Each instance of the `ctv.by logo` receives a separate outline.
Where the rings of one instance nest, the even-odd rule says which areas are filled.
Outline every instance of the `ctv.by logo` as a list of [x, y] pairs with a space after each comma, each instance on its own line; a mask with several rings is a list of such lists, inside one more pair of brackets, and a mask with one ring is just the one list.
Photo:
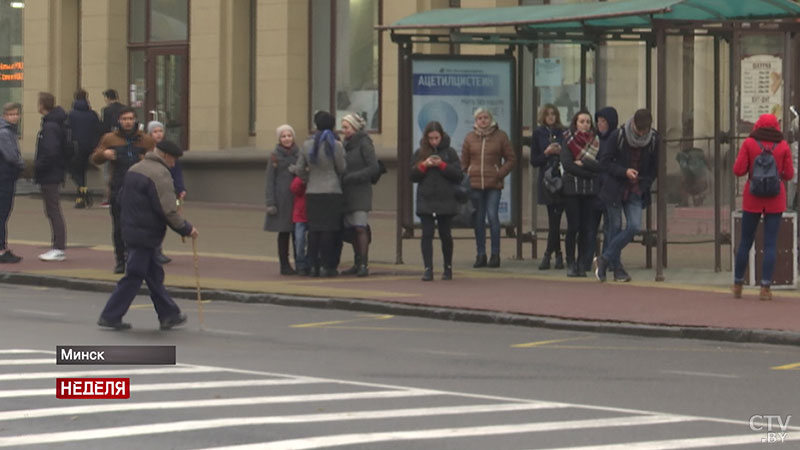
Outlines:
[[788, 434], [787, 430], [792, 416], [788, 414], [785, 418], [779, 415], [753, 415], [749, 421], [750, 429], [755, 432], [760, 432], [767, 431], [767, 436], [761, 438], [761, 443], [784, 443]]

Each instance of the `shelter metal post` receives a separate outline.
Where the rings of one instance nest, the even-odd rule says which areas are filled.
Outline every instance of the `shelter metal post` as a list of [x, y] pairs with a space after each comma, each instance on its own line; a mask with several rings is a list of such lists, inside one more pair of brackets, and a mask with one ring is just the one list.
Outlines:
[[658, 23], [655, 25], [657, 52], [657, 71], [658, 75], [657, 82], [657, 127], [659, 131], [660, 141], [658, 145], [657, 209], [657, 231], [656, 276], [654, 281], [664, 281], [664, 260], [663, 256], [666, 244], [666, 183], [666, 145], [665, 140], [667, 125], [667, 81], [665, 76], [667, 72], [666, 59], [666, 36], [664, 24]]
[[[534, 259], [538, 258], [538, 237], [537, 233], [538, 223], [538, 168], [531, 166], [530, 178], [531, 182], [531, 195], [530, 199], [531, 209], [530, 217], [531, 237], [531, 258]], [[538, 113], [538, 92], [536, 87], [535, 62], [538, 55], [538, 45], [530, 45], [531, 55], [531, 68], [532, 102], [531, 106], [532, 110], [532, 122], [531, 127], [532, 133], [536, 128]]]
[[586, 108], [587, 88], [586, 78], [587, 72], [587, 46], [582, 44], [581, 46], [580, 59], [580, 105], [579, 109], [582, 108]]
[[[736, 209], [736, 188], [737, 180], [730, 170], [736, 155], [737, 137], [737, 127], [738, 109], [740, 93], [740, 70], [737, 71], [740, 54], [740, 45], [741, 33], [737, 29], [733, 32], [729, 47], [729, 68], [730, 90], [731, 94], [729, 104], [729, 134], [730, 138], [729, 143], [728, 162], [729, 196], [728, 200], [729, 210], [732, 214]], [[733, 247], [735, 240], [733, 227], [731, 230], [731, 247]], [[732, 257], [730, 264], [732, 271], [734, 262]]]
[[404, 222], [409, 213], [411, 190], [408, 182], [409, 178], [409, 164], [412, 132], [411, 125], [411, 81], [410, 77], [412, 44], [403, 42], [398, 44], [398, 120], [397, 143], [397, 206], [396, 229], [396, 264], [403, 264], [403, 244]]
[[[647, 111], [653, 111], [652, 98], [652, 42], [649, 38], [645, 43], [645, 85], [646, 105]], [[650, 204], [646, 209], [646, 221], [645, 228], [646, 232], [645, 245], [646, 254], [645, 259], [646, 268], [651, 269], [653, 266], [652, 261], [653, 255], [652, 248], [653, 250], [652, 241], [650, 238], [653, 228], [652, 208]]]
[[[720, 141], [720, 111], [721, 103], [720, 86], [715, 83], [714, 92], [714, 186], [714, 242], [715, 260], [714, 267], [715, 272], [721, 272], [721, 182], [720, 178], [721, 174]], [[720, 80], [720, 40], [719, 36], [714, 36], [714, 70], [714, 80]]]
[[515, 205], [513, 219], [515, 227], [516, 247], [516, 259], [520, 260], [523, 259], [522, 253], [523, 235], [523, 170], [522, 161], [523, 157], [522, 146], [522, 133], [523, 123], [521, 111], [520, 96], [523, 90], [524, 54], [522, 45], [516, 45], [517, 54], [516, 75], [515, 79], [516, 83], [516, 91], [513, 96], [512, 114], [514, 122], [513, 126], [514, 148], [517, 158], [517, 163], [515, 169], [515, 175], [512, 187], [512, 200]]

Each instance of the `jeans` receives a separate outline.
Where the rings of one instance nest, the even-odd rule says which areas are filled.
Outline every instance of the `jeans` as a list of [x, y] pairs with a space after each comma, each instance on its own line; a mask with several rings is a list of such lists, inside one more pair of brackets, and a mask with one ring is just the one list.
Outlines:
[[446, 269], [452, 266], [453, 246], [453, 240], [451, 232], [451, 226], [452, 216], [446, 215], [447, 216], [420, 215], [422, 227], [421, 249], [425, 268], [433, 268], [433, 240], [436, 223], [438, 225], [439, 233], [443, 256], [443, 262]]
[[296, 222], [294, 225], [294, 235], [295, 257], [295, 263], [298, 270], [310, 268], [309, 267], [306, 260], [306, 244], [307, 222]]
[[150, 296], [160, 321], [174, 318], [180, 314], [180, 309], [168, 294], [164, 286], [164, 270], [157, 260], [157, 254], [155, 249], [137, 248], [129, 248], [125, 276], [119, 280], [101, 315], [105, 319], [113, 323], [119, 322], [126, 313], [139, 291], [142, 281], [146, 282], [149, 290]]
[[[608, 245], [603, 252], [603, 257], [608, 263], [610, 267], [621, 267], [621, 253], [625, 246], [633, 240], [634, 236], [641, 230], [643, 204], [640, 195], [630, 193], [628, 200], [619, 205], [611, 205], [607, 206], [606, 215], [606, 219], [609, 223], [608, 228]], [[621, 230], [621, 217], [624, 211], [626, 221], [626, 228]]]
[[7, 225], [13, 206], [16, 184], [16, 178], [9, 177], [7, 178], [0, 178], [0, 251], [7, 249]]
[[[761, 283], [762, 286], [770, 286], [771, 284], [777, 257], [777, 238], [782, 215], [781, 213], [764, 214], [764, 256], [762, 264]], [[744, 279], [744, 273], [747, 267], [749, 257], [749, 253], [754, 241], [757, 229], [762, 213], [743, 212], [741, 228], [741, 241], [736, 253], [735, 262], [734, 281], [737, 283], [743, 283]]]
[[46, 184], [41, 186], [41, 191], [44, 203], [45, 214], [49, 221], [51, 226], [52, 238], [52, 249], [66, 250], [66, 228], [59, 201], [59, 184]]
[[474, 228], [476, 243], [477, 255], [486, 255], [486, 246], [485, 242], [486, 234], [486, 218], [488, 218], [490, 227], [491, 243], [491, 255], [500, 255], [500, 233], [499, 206], [501, 194], [501, 190], [497, 189], [471, 189], [471, 201], [476, 212]]
[[561, 202], [556, 204], [547, 204], [548, 224], [547, 246], [545, 252], [546, 255], [555, 254], [561, 254], [560, 236], [561, 228], [561, 221], [564, 210], [564, 206]]

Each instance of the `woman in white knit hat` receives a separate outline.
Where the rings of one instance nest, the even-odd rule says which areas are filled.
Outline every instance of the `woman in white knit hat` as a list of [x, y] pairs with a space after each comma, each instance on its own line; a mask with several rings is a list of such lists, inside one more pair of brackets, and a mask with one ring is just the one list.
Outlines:
[[354, 254], [354, 265], [342, 274], [354, 274], [360, 277], [368, 276], [368, 260], [369, 240], [368, 217], [372, 204], [372, 177], [378, 173], [379, 169], [374, 146], [371, 139], [364, 129], [366, 124], [363, 118], [353, 112], [343, 117], [342, 124], [346, 163], [347, 168], [342, 179], [342, 188], [345, 200], [343, 223], [346, 232], [352, 236], [352, 243]]
[[277, 240], [281, 275], [293, 275], [297, 273], [289, 264], [289, 252], [290, 236], [294, 230], [293, 219], [293, 204], [294, 198], [290, 188], [295, 174], [290, 172], [289, 167], [297, 162], [299, 151], [295, 141], [295, 133], [291, 125], [285, 124], [278, 127], [276, 131], [277, 143], [269, 158], [266, 171], [266, 188], [265, 192], [266, 204], [266, 214], [264, 230], [278, 233]]

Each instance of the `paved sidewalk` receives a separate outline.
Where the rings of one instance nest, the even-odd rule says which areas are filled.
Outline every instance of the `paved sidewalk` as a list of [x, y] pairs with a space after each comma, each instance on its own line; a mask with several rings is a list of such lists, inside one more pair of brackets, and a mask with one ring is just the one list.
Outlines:
[[[746, 289], [744, 299], [734, 300], [729, 292], [730, 272], [717, 273], [692, 267], [692, 250], [683, 249], [673, 252], [671, 263], [680, 267], [681, 258], [689, 258], [682, 268], [666, 270], [667, 282], [653, 282], [654, 271], [636, 267], [635, 261], [643, 262], [641, 248], [631, 247], [628, 266], [635, 281], [631, 283], [600, 283], [593, 279], [567, 279], [562, 271], [537, 271], [538, 260], [511, 260], [513, 240], [503, 240], [504, 258], [501, 269], [471, 269], [475, 249], [468, 230], [458, 230], [456, 244], [454, 281], [440, 281], [440, 266], [434, 282], [420, 282], [421, 269], [418, 240], [404, 240], [404, 265], [394, 265], [394, 216], [390, 213], [373, 213], [373, 244], [371, 248], [370, 278], [341, 277], [330, 279], [279, 276], [275, 254], [276, 234], [262, 232], [263, 212], [260, 208], [190, 202], [183, 213], [199, 230], [200, 280], [205, 300], [233, 299], [396, 312], [436, 317], [619, 332], [763, 342], [776, 342], [800, 345], [800, 291], [775, 291], [773, 302], [758, 302], [756, 290]], [[47, 249], [49, 230], [39, 198], [19, 196], [9, 226], [11, 248], [25, 260], [18, 264], [0, 266], [0, 281], [109, 290], [120, 276], [112, 274], [113, 254], [110, 244], [110, 216], [106, 209], [75, 210], [67, 200], [62, 203], [68, 228], [67, 260], [60, 263], [43, 263], [35, 257]], [[194, 298], [195, 281], [191, 242], [183, 243], [170, 231], [164, 249], [174, 261], [166, 266], [166, 282], [178, 295]], [[342, 268], [349, 266], [353, 255], [348, 245], [344, 248]], [[530, 247], [526, 245], [525, 254], [530, 255]]]

